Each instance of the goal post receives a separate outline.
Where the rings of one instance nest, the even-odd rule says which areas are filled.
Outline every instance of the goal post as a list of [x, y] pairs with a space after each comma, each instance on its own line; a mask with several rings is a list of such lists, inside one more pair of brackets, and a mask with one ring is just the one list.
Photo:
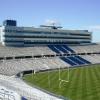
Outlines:
[[67, 67], [63, 69], [64, 68], [59, 67], [59, 88], [61, 88], [62, 83], [68, 83], [69, 81], [69, 72], [70, 74], [69, 70], [70, 72], [69, 67], [68, 65]]

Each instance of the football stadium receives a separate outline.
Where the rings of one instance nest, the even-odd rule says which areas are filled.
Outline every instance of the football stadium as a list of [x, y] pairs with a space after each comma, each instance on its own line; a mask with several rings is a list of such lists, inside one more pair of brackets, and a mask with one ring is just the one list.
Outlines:
[[37, 28], [32, 26], [33, 27], [28, 27], [18, 26], [16, 20], [10, 20], [6, 19], [8, 20], [3, 21], [3, 23], [0, 27], [0, 100], [100, 100], [100, 44], [98, 43], [93, 43], [92, 40], [92, 33], [87, 30], [67, 30], [60, 26], [56, 26], [55, 24], [49, 25], [41, 25]]

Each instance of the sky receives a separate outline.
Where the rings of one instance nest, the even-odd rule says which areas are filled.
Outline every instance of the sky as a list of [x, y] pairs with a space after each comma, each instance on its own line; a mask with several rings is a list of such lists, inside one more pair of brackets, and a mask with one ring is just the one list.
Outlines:
[[17, 20], [18, 26], [37, 26], [37, 27], [42, 24], [43, 24], [47, 21], [55, 21], [60, 23], [64, 28], [65, 29], [80, 29], [85, 30], [87, 29], [92, 32], [93, 36], [93, 42], [100, 42], [100, 0], [0, 0], [0, 25], [2, 25], [2, 22], [6, 19], [12, 19]]

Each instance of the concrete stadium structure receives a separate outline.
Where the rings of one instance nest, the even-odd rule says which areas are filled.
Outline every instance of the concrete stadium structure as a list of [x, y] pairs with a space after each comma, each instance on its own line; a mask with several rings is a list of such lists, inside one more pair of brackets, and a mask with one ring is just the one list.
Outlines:
[[[91, 64], [100, 64], [100, 44], [92, 43], [92, 34], [86, 30], [68, 30], [58, 29], [61, 27], [53, 26], [49, 26], [41, 25], [43, 26], [39, 28], [29, 27], [18, 27], [16, 21], [12, 20], [5, 20], [3, 24], [0, 28], [0, 75], [1, 73], [0, 80], [0, 85], [12, 90], [17, 92], [21, 97], [26, 97], [21, 100], [63, 100], [64, 98], [55, 95], [50, 93], [49, 94], [41, 90], [36, 89], [35, 87], [31, 87], [29, 86], [20, 79], [15, 76], [20, 76], [26, 73], [27, 72], [34, 72], [45, 71], [49, 69], [52, 70], [60, 68], [72, 67], [83, 66]], [[48, 64], [48, 68], [44, 66]], [[23, 86], [22, 88], [22, 84], [24, 84]]]
[[14, 20], [6, 20], [3, 22], [3, 26], [0, 27], [1, 43], [4, 45], [22, 46], [32, 46], [36, 44], [37, 45], [42, 44], [46, 45], [45, 44], [73, 44], [90, 43], [91, 43], [92, 36], [90, 31], [89, 33], [87, 30], [70, 30], [58, 29], [62, 27], [53, 26], [41, 25], [42, 26], [38, 28], [32, 27], [19, 27], [17, 26], [17, 22]]

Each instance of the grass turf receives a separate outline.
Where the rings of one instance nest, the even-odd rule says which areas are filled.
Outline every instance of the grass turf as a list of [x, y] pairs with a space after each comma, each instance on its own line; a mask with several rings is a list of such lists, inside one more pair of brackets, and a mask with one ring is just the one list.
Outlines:
[[[81, 67], [70, 69], [69, 80], [69, 82], [68, 83], [64, 83], [64, 81], [61, 85], [61, 88], [59, 88], [59, 71], [54, 71], [47, 73], [49, 72], [42, 72], [34, 74], [29, 74], [24, 76], [23, 78], [24, 80], [32, 85], [34, 84], [35, 85], [49, 91], [58, 95], [61, 95], [65, 97], [70, 99], [71, 100], [100, 100], [100, 65], [91, 65], [93, 66]], [[67, 75], [68, 75], [66, 70], [63, 70], [61, 73], [61, 78], [65, 79], [65, 76], [67, 79]], [[49, 76], [50, 81], [50, 85], [49, 87], [48, 80], [48, 74]]]

